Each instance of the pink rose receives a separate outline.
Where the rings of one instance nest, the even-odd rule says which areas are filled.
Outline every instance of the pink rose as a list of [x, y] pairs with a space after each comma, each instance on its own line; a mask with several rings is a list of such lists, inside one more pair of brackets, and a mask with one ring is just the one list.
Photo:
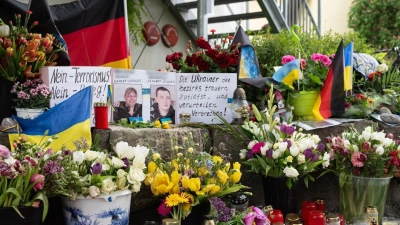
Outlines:
[[33, 187], [36, 192], [42, 190], [44, 186], [45, 177], [41, 174], [35, 174], [30, 178], [30, 182], [32, 183], [36, 183], [35, 184]]
[[9, 149], [5, 146], [4, 145], [0, 145], [0, 158], [4, 159], [8, 159], [10, 157], [10, 153]]

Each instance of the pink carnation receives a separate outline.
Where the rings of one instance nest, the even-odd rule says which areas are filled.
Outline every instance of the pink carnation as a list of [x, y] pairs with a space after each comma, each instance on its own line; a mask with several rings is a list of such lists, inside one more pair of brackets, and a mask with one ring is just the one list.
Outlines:
[[363, 167], [363, 162], [366, 161], [366, 156], [363, 154], [359, 152], [354, 152], [352, 156], [351, 157], [351, 161], [353, 165], [353, 166], [358, 167]]
[[282, 65], [284, 65], [296, 59], [295, 58], [295, 57], [291, 55], [286, 55], [282, 57], [282, 62], [281, 60]]

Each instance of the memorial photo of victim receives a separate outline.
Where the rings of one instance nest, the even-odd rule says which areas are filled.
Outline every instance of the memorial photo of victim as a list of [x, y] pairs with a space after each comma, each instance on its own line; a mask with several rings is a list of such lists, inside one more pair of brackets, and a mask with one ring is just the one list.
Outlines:
[[150, 102], [151, 100], [150, 117], [150, 121], [153, 122], [159, 119], [170, 119], [174, 125], [175, 123], [175, 108], [174, 110], [175, 91], [174, 86], [170, 86], [166, 85], [162, 86], [158, 85], [151, 85], [150, 92], [151, 90]]
[[119, 84], [115, 84], [114, 91], [115, 89], [114, 100], [113, 104], [115, 109], [113, 113], [113, 117], [114, 121], [117, 121], [124, 118], [128, 119], [132, 117], [135, 118], [142, 118], [142, 89], [141, 85], [133, 85]]

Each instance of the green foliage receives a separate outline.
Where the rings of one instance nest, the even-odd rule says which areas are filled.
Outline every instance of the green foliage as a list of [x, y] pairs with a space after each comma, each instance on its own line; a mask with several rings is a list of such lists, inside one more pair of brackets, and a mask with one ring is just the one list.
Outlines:
[[[281, 60], [284, 55], [292, 55], [298, 57], [298, 45], [289, 31], [284, 30], [277, 34], [271, 33], [269, 29], [258, 33], [252, 34], [252, 44], [256, 52], [260, 66], [261, 73], [265, 77], [270, 77], [274, 74], [273, 66], [281, 66]], [[335, 53], [342, 37], [344, 40], [344, 44], [354, 41], [354, 52], [361, 52], [371, 54], [374, 50], [367, 44], [365, 39], [360, 37], [359, 33], [351, 32], [342, 34], [334, 33], [331, 30], [320, 37], [316, 35], [302, 32], [297, 34], [300, 39], [301, 58], [310, 58], [313, 53], [321, 53], [329, 56]]]
[[138, 45], [144, 38], [142, 33], [143, 25], [142, 20], [141, 13], [145, 13], [144, 8], [144, 1], [146, 0], [128, 0], [127, 2], [128, 22], [128, 26], [131, 39], [135, 45]]
[[378, 0], [354, 0], [350, 9], [348, 26], [358, 32], [359, 32], [362, 37], [366, 38], [368, 43], [373, 45], [380, 49], [393, 47], [400, 44], [399, 34], [400, 26], [400, 1], [396, 0], [388, 0], [384, 1]]

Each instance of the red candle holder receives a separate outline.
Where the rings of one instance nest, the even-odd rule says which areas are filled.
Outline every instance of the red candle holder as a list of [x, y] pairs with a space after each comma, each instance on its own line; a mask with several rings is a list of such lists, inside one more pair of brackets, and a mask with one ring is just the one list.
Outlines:
[[323, 212], [319, 211], [310, 211], [309, 214], [309, 225], [325, 225], [325, 217]]
[[313, 201], [304, 201], [302, 204], [301, 213], [301, 217], [304, 224], [304, 225], [308, 225], [309, 223], [308, 224], [309, 217], [309, 213], [316, 210], [316, 203]]
[[268, 215], [267, 216], [270, 221], [271, 224], [276, 223], [283, 223], [284, 221], [283, 215], [281, 211], [282, 210], [274, 210], [276, 209], [269, 211]]
[[319, 211], [325, 212], [325, 203], [323, 199], [319, 198], [318, 199], [314, 199], [316, 204], [316, 210]]
[[95, 129], [108, 129], [108, 108], [107, 103], [103, 102], [96, 102], [95, 104], [94, 102], [94, 107], [95, 125]]

